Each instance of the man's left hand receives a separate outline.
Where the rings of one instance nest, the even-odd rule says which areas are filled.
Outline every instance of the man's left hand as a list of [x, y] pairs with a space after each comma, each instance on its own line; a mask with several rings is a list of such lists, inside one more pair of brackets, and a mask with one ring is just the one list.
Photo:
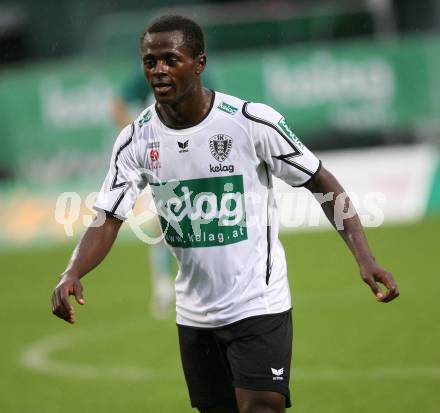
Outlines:
[[[386, 303], [391, 301], [399, 296], [399, 291], [396, 283], [391, 273], [385, 270], [374, 261], [364, 265], [360, 265], [360, 274], [364, 282], [369, 285], [373, 293], [375, 294], [377, 301]], [[379, 285], [379, 283], [385, 286], [387, 291], [384, 293]]]

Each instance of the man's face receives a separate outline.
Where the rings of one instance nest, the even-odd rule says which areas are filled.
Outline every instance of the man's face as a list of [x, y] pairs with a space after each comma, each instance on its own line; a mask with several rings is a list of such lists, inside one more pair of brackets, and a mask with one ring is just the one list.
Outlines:
[[144, 74], [154, 93], [156, 100], [160, 103], [169, 104], [178, 103], [196, 83], [204, 66], [205, 60], [205, 56], [194, 57], [192, 50], [184, 46], [184, 40], [182, 32], [178, 31], [170, 31], [172, 32], [151, 33], [147, 33], [141, 46], [141, 52]]

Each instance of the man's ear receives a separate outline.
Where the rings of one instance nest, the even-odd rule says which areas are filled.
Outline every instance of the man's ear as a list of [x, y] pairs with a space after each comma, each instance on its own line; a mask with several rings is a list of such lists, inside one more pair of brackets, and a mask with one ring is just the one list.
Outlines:
[[197, 57], [196, 74], [199, 75], [204, 71], [207, 62], [207, 58], [205, 54], [201, 54]]

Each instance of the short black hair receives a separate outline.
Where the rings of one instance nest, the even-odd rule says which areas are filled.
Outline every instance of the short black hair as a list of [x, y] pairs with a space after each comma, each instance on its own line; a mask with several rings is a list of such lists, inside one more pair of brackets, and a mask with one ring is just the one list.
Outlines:
[[141, 47], [147, 33], [155, 33], [177, 31], [182, 32], [185, 46], [192, 50], [195, 57], [205, 53], [205, 44], [203, 31], [199, 25], [191, 19], [177, 15], [164, 15], [153, 21], [144, 31], [141, 36], [140, 41]]

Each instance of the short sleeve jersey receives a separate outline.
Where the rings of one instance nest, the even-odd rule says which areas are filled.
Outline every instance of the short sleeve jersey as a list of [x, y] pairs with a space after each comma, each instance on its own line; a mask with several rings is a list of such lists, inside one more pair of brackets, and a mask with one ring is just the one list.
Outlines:
[[163, 123], [154, 105], [144, 110], [134, 123], [122, 130], [114, 146], [110, 168], [94, 207], [123, 219], [127, 218], [140, 191], [149, 183], [158, 210], [165, 241], [172, 249], [178, 261], [179, 269], [176, 280], [176, 307], [178, 324], [199, 327], [220, 327], [251, 316], [280, 313], [291, 309], [291, 302], [284, 250], [278, 238], [278, 221], [272, 187], [273, 174], [293, 187], [304, 186], [320, 169], [320, 160], [304, 146], [291, 130], [283, 116], [267, 105], [247, 102], [226, 94], [214, 92], [209, 112], [199, 124], [185, 129], [171, 129]]

